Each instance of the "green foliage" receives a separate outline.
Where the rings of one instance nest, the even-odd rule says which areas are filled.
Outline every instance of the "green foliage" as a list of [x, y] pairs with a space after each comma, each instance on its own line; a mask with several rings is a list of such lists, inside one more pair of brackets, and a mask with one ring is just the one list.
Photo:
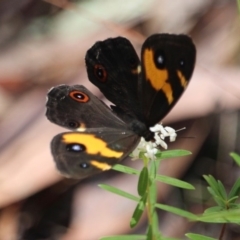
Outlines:
[[174, 238], [163, 237], [159, 231], [159, 227], [157, 209], [161, 209], [178, 215], [186, 218], [190, 220], [196, 220], [197, 216], [187, 211], [170, 206], [157, 203], [157, 187], [156, 185], [159, 181], [166, 184], [185, 189], [193, 190], [194, 188], [191, 184], [174, 178], [162, 175], [157, 174], [157, 170], [161, 164], [162, 160], [182, 156], [186, 156], [192, 153], [188, 151], [182, 150], [173, 150], [169, 151], [159, 152], [156, 155], [157, 159], [152, 161], [146, 157], [142, 151], [139, 155], [143, 160], [144, 166], [141, 171], [132, 168], [117, 164], [113, 168], [114, 170], [122, 172], [128, 174], [139, 176], [137, 189], [138, 191], [138, 196], [133, 195], [124, 191], [108, 185], [102, 184], [98, 186], [110, 192], [137, 202], [134, 212], [130, 221], [130, 227], [132, 228], [136, 226], [140, 220], [142, 215], [145, 210], [148, 217], [149, 224], [145, 235], [134, 235], [114, 236], [101, 238], [101, 240], [114, 240], [121, 239], [126, 240], [131, 239], [158, 240], [174, 240]]
[[[231, 152], [230, 155], [236, 163], [239, 167], [240, 165], [240, 157], [237, 153]], [[239, 3], [239, 8], [240, 6], [240, 0], [238, 1]]]
[[215, 238], [208, 237], [198, 234], [189, 233], [185, 235], [187, 236], [187, 237], [192, 240], [218, 240]]
[[[198, 221], [213, 223], [231, 223], [240, 224], [240, 217], [239, 219], [240, 211], [240, 204], [236, 202], [239, 197], [240, 191], [240, 179], [237, 179], [233, 186], [228, 194], [221, 181], [217, 180], [212, 176], [210, 174], [209, 176], [203, 175], [204, 178], [207, 182], [209, 186], [207, 188], [210, 194], [213, 198], [217, 206], [213, 206], [205, 210], [203, 214], [200, 216], [198, 216]], [[239, 163], [240, 157], [239, 155], [235, 153], [231, 153], [230, 155], [237, 164]]]
[[[234, 223], [239, 224], [240, 222], [239, 214], [240, 212], [240, 204], [236, 203], [236, 201], [239, 197], [240, 189], [240, 179], [237, 179], [237, 180], [232, 187], [228, 195], [227, 192], [224, 187], [224, 186], [221, 181], [217, 180], [212, 176], [210, 174], [209, 176], [203, 175], [204, 178], [207, 182], [209, 186], [207, 188], [209, 192], [213, 198], [216, 204], [216, 206], [211, 207], [205, 210], [205, 212], [200, 216], [198, 218], [199, 221], [217, 223]], [[239, 155], [231, 153], [230, 155], [231, 155], [236, 162], [240, 159]]]
[[[190, 184], [186, 182], [170, 177], [157, 174], [157, 170], [161, 165], [162, 160], [175, 157], [186, 156], [192, 153], [188, 151], [182, 150], [174, 150], [159, 152], [156, 155], [157, 159], [153, 160], [147, 159], [142, 151], [139, 155], [143, 160], [144, 166], [141, 171], [118, 164], [113, 167], [114, 170], [128, 174], [139, 176], [137, 189], [138, 191], [138, 196], [133, 195], [124, 191], [108, 185], [103, 184], [99, 185], [101, 188], [118, 195], [137, 202], [134, 212], [130, 221], [130, 227], [133, 228], [138, 224], [144, 212], [146, 212], [148, 219], [148, 226], [145, 235], [129, 235], [102, 237], [101, 240], [170, 240], [177, 240], [175, 239], [162, 236], [159, 230], [159, 223], [157, 209], [160, 209], [177, 215], [186, 218], [191, 221], [199, 221], [209, 223], [233, 223], [240, 224], [240, 205], [236, 202], [240, 193], [240, 178], [236, 181], [228, 194], [221, 181], [217, 180], [212, 176], [203, 176], [209, 186], [207, 188], [216, 205], [205, 210], [203, 214], [198, 216], [188, 211], [164, 204], [157, 203], [157, 187], [156, 185], [158, 181], [177, 187], [190, 190], [194, 190], [194, 187]], [[187, 232], [186, 237], [193, 240], [215, 240], [217, 239], [197, 234]], [[235, 153], [230, 153], [236, 163], [240, 166], [240, 156]]]

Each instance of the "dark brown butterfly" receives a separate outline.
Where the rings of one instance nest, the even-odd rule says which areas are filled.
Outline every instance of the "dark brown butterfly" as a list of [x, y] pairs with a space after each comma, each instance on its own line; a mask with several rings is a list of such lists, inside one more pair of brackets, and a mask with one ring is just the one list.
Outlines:
[[86, 53], [86, 64], [89, 80], [99, 88], [108, 100], [114, 104], [111, 109], [84, 87], [79, 85], [72, 86], [62, 85], [52, 88], [48, 94], [46, 117], [52, 122], [72, 130], [72, 132], [64, 132], [54, 137], [51, 144], [52, 153], [58, 169], [65, 175], [69, 177], [81, 179], [111, 168], [115, 164], [127, 157], [139, 143], [141, 137], [148, 141], [153, 140], [153, 133], [148, 129], [157, 123], [171, 110], [186, 88], [193, 72], [196, 55], [196, 49], [191, 39], [187, 35], [155, 34], [146, 39], [142, 47], [141, 56], [141, 63], [131, 43], [123, 37], [112, 38], [95, 43]]

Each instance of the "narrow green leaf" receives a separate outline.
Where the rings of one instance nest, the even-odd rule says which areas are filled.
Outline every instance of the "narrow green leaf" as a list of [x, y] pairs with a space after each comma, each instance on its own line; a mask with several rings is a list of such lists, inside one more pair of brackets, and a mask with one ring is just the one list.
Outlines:
[[138, 192], [139, 196], [143, 196], [146, 192], [148, 184], [148, 171], [147, 167], [143, 167], [143, 168], [140, 174], [138, 182]]
[[189, 151], [185, 150], [166, 150], [168, 151], [163, 151], [159, 153], [158, 152], [155, 156], [157, 157], [157, 160], [161, 160], [169, 158], [171, 158], [185, 156], [193, 154]]
[[215, 201], [218, 205], [223, 207], [224, 209], [225, 207], [225, 202], [218, 196], [217, 196], [211, 187], [207, 187], [207, 189], [212, 196]]
[[130, 167], [125, 166], [120, 164], [117, 164], [113, 166], [112, 169], [117, 171], [122, 172], [127, 174], [138, 175], [140, 174], [140, 171]]
[[215, 192], [211, 187], [207, 187], [208, 192], [213, 196], [216, 196]]
[[168, 212], [174, 213], [175, 214], [186, 218], [190, 220], [197, 220], [198, 218], [199, 217], [194, 214], [189, 212], [178, 208], [166, 205], [157, 203], [156, 205], [155, 203], [155, 207], [159, 208]]
[[157, 171], [156, 166], [156, 161], [151, 161], [150, 169], [149, 174], [151, 176], [149, 176], [151, 180], [155, 180], [156, 175]]
[[218, 190], [223, 199], [227, 200], [227, 194], [225, 189], [224, 186], [220, 180], [216, 181], [218, 182]]
[[117, 236], [109, 236], [100, 238], [100, 240], [144, 240], [146, 239], [146, 235], [119, 235]]
[[160, 235], [159, 230], [158, 213], [157, 215], [156, 209], [155, 211], [154, 209], [152, 216], [152, 231], [154, 236], [156, 236]]
[[149, 184], [149, 194], [148, 192], [150, 205], [149, 207], [152, 207], [151, 212], [155, 211], [154, 210], [155, 203], [157, 202], [157, 189], [156, 182], [155, 180], [151, 180], [151, 182]]
[[161, 237], [161, 240], [182, 240], [178, 238], [165, 237]]
[[212, 207], [205, 209], [204, 213], [209, 213], [222, 211], [225, 209], [219, 206], [215, 206], [213, 207]]
[[234, 197], [233, 197], [228, 200], [229, 204], [234, 204], [234, 202], [240, 197], [236, 196]]
[[211, 194], [215, 202], [220, 206], [224, 207], [225, 209], [226, 205], [224, 199], [222, 199], [222, 197], [217, 195], [214, 190], [210, 187], [207, 187], [208, 192]]
[[140, 219], [144, 211], [146, 203], [147, 195], [146, 195], [142, 197], [137, 205], [135, 209], [132, 217], [130, 223], [130, 227], [132, 228], [136, 226]]
[[149, 224], [148, 227], [147, 232], [147, 236], [146, 240], [152, 240], [153, 238], [152, 227], [153, 226]]
[[203, 175], [203, 176], [209, 185], [212, 189], [214, 191], [215, 195], [219, 195], [218, 187], [218, 183], [217, 182], [213, 177], [214, 176], [208, 175], [210, 176]]
[[236, 209], [232, 210], [226, 210], [218, 212], [207, 213], [201, 214], [203, 215], [198, 216], [198, 221], [206, 222], [217, 223], [229, 223], [229, 222], [233, 223], [240, 224], [240, 217], [239, 219], [240, 213], [240, 209]]
[[[238, 153], [232, 152], [231, 151], [230, 155], [236, 163], [239, 167], [240, 165], [240, 155], [236, 154]], [[239, 8], [240, 6], [240, 0], [238, 0], [238, 1], [239, 6], [238, 4]], [[240, 8], [238, 9], [240, 10]]]
[[216, 195], [214, 196], [213, 197], [213, 198], [218, 205], [226, 209], [227, 207], [227, 202], [226, 202], [222, 199], [223, 198]]
[[190, 190], [195, 189], [194, 186], [184, 181], [176, 179], [177, 178], [173, 178], [168, 176], [161, 175], [157, 175], [156, 178], [156, 180], [167, 184], [181, 188], [188, 189]]
[[230, 203], [229, 206], [229, 210], [240, 209], [240, 204], [232, 203]]
[[135, 196], [131, 194], [126, 192], [119, 189], [106, 184], [99, 184], [99, 187], [103, 189], [118, 195], [129, 199], [134, 201], [138, 201], [137, 202], [141, 199], [140, 198]]
[[189, 233], [184, 235], [187, 236], [189, 239], [194, 240], [217, 240], [219, 239], [208, 237], [203, 235], [197, 234]]
[[239, 196], [240, 192], [240, 179], [237, 179], [237, 180], [234, 184], [229, 194], [229, 197], [230, 199], [234, 197]]

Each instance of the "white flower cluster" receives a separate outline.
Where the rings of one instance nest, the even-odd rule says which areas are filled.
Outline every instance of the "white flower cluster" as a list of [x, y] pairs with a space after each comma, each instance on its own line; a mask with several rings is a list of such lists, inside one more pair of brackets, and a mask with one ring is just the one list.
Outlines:
[[155, 126], [150, 128], [151, 131], [154, 132], [155, 135], [154, 136], [155, 142], [146, 142], [144, 138], [141, 138], [141, 140], [139, 144], [135, 150], [133, 151], [132, 156], [135, 160], [136, 159], [139, 157], [139, 153], [141, 152], [145, 152], [144, 156], [145, 155], [148, 158], [154, 160], [156, 159], [155, 154], [157, 153], [158, 149], [159, 145], [160, 146], [165, 149], [168, 147], [164, 139], [169, 136], [170, 142], [176, 141], [175, 140], [177, 136], [176, 130], [170, 127], [163, 127], [162, 124], [156, 124]]

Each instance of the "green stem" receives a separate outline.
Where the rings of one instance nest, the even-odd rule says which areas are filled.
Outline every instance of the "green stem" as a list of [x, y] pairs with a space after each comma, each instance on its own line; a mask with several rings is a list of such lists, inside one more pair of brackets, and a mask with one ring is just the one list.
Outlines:
[[159, 236], [158, 225], [158, 219], [157, 214], [155, 208], [157, 198], [156, 179], [155, 181], [156, 175], [156, 165], [155, 161], [152, 161], [151, 163], [147, 189], [148, 194], [146, 208], [147, 208], [147, 212], [149, 224], [149, 230], [151, 233], [151, 240], [155, 240], [159, 239], [158, 234]]

